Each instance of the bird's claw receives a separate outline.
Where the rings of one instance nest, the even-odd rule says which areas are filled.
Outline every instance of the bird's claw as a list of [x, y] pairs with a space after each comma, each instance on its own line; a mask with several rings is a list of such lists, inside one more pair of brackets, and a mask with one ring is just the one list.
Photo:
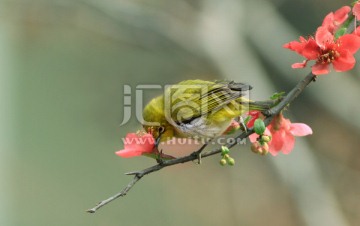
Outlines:
[[241, 130], [242, 130], [246, 133], [248, 129], [244, 121], [243, 117], [239, 116], [236, 121], [239, 123]]
[[156, 162], [160, 165], [161, 165], [165, 162], [164, 161], [162, 158], [162, 148], [158, 153], [156, 158]]

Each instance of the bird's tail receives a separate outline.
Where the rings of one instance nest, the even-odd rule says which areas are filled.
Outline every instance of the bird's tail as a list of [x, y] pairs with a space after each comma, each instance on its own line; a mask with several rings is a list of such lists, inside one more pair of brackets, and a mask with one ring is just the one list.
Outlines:
[[267, 101], [249, 101], [248, 103], [249, 111], [254, 110], [260, 111], [264, 111], [269, 109], [276, 105], [279, 102], [275, 100], [269, 100]]

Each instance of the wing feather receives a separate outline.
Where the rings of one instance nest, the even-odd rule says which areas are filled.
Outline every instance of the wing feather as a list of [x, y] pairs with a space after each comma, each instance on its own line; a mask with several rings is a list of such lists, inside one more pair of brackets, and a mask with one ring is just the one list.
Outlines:
[[202, 116], [214, 113], [230, 105], [233, 101], [238, 99], [244, 95], [244, 91], [251, 89], [251, 87], [245, 84], [232, 82], [211, 82], [199, 80], [187, 80], [172, 86], [167, 89], [165, 95], [168, 95], [168, 102], [170, 114], [173, 121], [177, 124], [187, 123]]

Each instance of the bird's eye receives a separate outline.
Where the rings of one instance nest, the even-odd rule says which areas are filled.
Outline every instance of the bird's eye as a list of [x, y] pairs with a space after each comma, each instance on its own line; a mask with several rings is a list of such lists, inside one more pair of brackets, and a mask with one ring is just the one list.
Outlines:
[[159, 135], [160, 134], [161, 134], [165, 131], [165, 127], [161, 126], [158, 128]]

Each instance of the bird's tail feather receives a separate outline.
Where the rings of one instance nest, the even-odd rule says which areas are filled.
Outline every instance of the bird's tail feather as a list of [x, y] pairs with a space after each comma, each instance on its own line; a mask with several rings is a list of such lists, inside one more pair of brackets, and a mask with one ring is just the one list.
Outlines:
[[249, 108], [250, 112], [251, 110], [255, 110], [262, 111], [267, 110], [271, 108], [277, 104], [277, 101], [273, 100], [270, 100], [266, 101], [251, 101], [247, 104], [249, 104]]

